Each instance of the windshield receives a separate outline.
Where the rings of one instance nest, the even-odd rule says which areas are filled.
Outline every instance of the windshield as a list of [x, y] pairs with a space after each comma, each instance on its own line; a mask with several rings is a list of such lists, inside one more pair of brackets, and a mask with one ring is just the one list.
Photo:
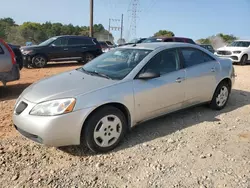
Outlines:
[[250, 42], [246, 41], [235, 41], [233, 42], [229, 45], [227, 46], [236, 47], [249, 47], [250, 46]]
[[54, 38], [49, 38], [49, 39], [39, 44], [39, 46], [46, 46], [58, 38], [52, 37]]
[[138, 49], [117, 49], [106, 53], [96, 58], [78, 70], [81, 70], [86, 72], [87, 73], [99, 73], [97, 74], [92, 74], [95, 75], [106, 75], [106, 77], [113, 79], [121, 80], [133, 70], [152, 50]]
[[162, 42], [162, 39], [158, 38], [147, 38], [149, 39], [144, 39], [146, 40], [142, 41], [142, 43], [146, 43], [157, 42]]

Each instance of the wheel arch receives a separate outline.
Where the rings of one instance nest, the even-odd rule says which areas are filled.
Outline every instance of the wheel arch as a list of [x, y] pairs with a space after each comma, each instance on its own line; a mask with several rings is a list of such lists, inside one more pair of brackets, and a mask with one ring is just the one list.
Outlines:
[[229, 90], [230, 88], [229, 92], [231, 92], [232, 86], [232, 80], [228, 77], [224, 77], [226, 78], [221, 79], [218, 83], [214, 91], [215, 92], [217, 88], [221, 83], [226, 82], [229, 86]]
[[105, 107], [106, 106], [111, 106], [116, 108], [120, 110], [124, 115], [126, 119], [127, 123], [127, 128], [130, 129], [131, 129], [131, 115], [128, 108], [123, 104], [119, 102], [109, 102], [105, 103], [95, 108], [88, 114], [86, 118], [82, 124], [81, 130], [81, 134], [80, 136], [82, 137], [85, 125], [89, 118], [98, 110]]

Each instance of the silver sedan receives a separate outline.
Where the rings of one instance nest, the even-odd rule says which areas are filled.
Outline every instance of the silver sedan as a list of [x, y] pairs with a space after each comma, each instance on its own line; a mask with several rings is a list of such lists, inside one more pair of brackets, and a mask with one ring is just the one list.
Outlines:
[[212, 109], [219, 110], [224, 108], [228, 100], [234, 81], [234, 69], [230, 60], [218, 58], [207, 50], [196, 45], [180, 43], [146, 43], [117, 48], [98, 57], [87, 64], [75, 70], [62, 73], [39, 81], [28, 87], [17, 100], [14, 108], [13, 121], [16, 128], [23, 135], [35, 141], [49, 146], [86, 145], [95, 152], [106, 152], [115, 148], [122, 139], [127, 131], [139, 123], [185, 108], [204, 103], [209, 103]]

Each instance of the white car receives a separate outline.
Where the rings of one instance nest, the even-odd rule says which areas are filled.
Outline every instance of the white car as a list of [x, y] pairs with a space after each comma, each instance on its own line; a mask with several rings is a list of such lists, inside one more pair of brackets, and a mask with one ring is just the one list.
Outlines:
[[228, 58], [232, 60], [234, 62], [242, 64], [240, 65], [245, 65], [250, 59], [250, 40], [237, 40], [224, 47], [217, 49], [216, 53], [215, 51], [215, 55], [216, 55], [223, 58]]

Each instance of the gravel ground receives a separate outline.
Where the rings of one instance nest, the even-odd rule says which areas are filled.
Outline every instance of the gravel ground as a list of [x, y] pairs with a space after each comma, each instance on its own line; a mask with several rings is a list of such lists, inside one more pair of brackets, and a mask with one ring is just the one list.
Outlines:
[[137, 126], [129, 133], [119, 147], [110, 153], [97, 155], [84, 148], [76, 147], [52, 148], [37, 144], [19, 135], [14, 129], [11, 122], [11, 115], [14, 102], [21, 91], [31, 83], [43, 77], [74, 68], [79, 65], [67, 65], [53, 65], [45, 69], [22, 70], [22, 77], [20, 81], [11, 83], [7, 88], [0, 87], [0, 123], [0, 187], [101, 187], [140, 187], [144, 188], [148, 187], [215, 188], [225, 187], [240, 188], [250, 188], [250, 88], [250, 80], [248, 75], [250, 71], [250, 66], [235, 66], [237, 76], [235, 85], [226, 109], [219, 111], [213, 111], [205, 106], [196, 107], [147, 122]]

